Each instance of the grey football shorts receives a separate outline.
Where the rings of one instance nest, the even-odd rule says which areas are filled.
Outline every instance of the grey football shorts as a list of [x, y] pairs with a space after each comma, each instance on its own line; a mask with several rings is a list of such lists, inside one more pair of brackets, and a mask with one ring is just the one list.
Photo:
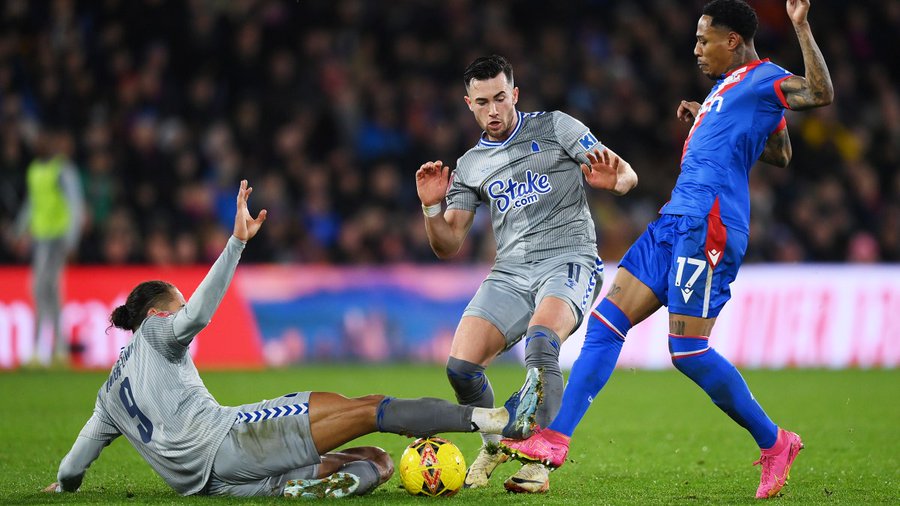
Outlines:
[[590, 309], [603, 283], [603, 263], [599, 257], [585, 254], [566, 254], [531, 263], [505, 264], [496, 263], [464, 311], [463, 316], [476, 316], [491, 322], [505, 336], [507, 350], [524, 336], [533, 313], [544, 297], [551, 296], [564, 300], [570, 307], [576, 320], [576, 328], [582, 321], [585, 311]]
[[204, 492], [213, 495], [240, 496], [244, 497], [281, 495], [285, 482], [289, 480], [315, 478], [321, 461], [311, 436], [308, 412], [310, 392], [300, 392], [257, 403], [240, 406], [236, 422], [216, 453], [210, 478]]

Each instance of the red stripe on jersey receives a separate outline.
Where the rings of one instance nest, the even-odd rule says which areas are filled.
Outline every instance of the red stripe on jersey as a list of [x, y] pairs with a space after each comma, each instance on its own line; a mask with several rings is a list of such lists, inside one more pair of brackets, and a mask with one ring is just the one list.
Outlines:
[[794, 76], [788, 75], [774, 82], [774, 90], [777, 96], [783, 107], [787, 109], [791, 109], [781, 88], [781, 83], [787, 79]]
[[717, 196], [707, 218], [708, 224], [705, 254], [711, 268], [714, 269], [722, 258], [725, 249], [727, 237], [727, 231], [721, 219], [720, 214], [719, 198]]
[[[687, 150], [689, 143], [698, 127], [701, 125], [702, 121], [708, 113], [708, 110], [699, 114], [684, 143], [680, 163], [682, 163]], [[744, 69], [741, 73], [745, 74], [761, 64], [768, 61], [768, 59], [763, 60], [756, 60], [743, 67], [734, 70], [723, 76], [726, 79], [739, 70]], [[720, 97], [729, 90], [741, 82], [744, 78], [743, 77], [726, 85], [703, 103], [712, 102], [715, 98]]]
[[781, 121], [779, 123], [776, 128], [772, 131], [770, 135], [773, 134], [777, 133], [786, 128], [787, 126], [785, 117], [782, 117]]

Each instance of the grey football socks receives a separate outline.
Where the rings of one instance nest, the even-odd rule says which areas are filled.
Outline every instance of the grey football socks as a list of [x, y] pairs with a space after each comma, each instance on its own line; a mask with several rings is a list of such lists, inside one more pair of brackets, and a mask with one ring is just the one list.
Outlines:
[[372, 462], [368, 460], [361, 460], [348, 463], [342, 466], [339, 471], [355, 475], [359, 480], [359, 485], [353, 495], [363, 495], [375, 489], [380, 484], [380, 477], [376, 465]]
[[547, 427], [560, 409], [564, 384], [563, 378], [559, 363], [559, 356], [561, 341], [557, 334], [547, 327], [535, 325], [528, 328], [526, 335], [525, 362], [526, 368], [537, 368], [541, 373], [543, 384], [543, 403], [539, 405], [535, 415], [536, 422], [541, 427]]
[[377, 409], [376, 423], [379, 431], [419, 437], [424, 437], [443, 432], [473, 432], [472, 415], [475, 407], [457, 405], [443, 399], [432, 398], [404, 399], [385, 397]]

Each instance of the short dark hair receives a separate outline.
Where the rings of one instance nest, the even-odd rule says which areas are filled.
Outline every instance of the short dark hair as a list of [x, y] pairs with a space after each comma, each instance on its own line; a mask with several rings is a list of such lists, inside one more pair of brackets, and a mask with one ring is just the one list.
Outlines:
[[175, 286], [164, 281], [146, 281], [136, 286], [127, 297], [125, 304], [116, 307], [110, 316], [110, 322], [112, 326], [126, 330], [136, 331], [146, 317], [150, 308], [160, 305], [172, 299]]
[[748, 42], [752, 41], [758, 26], [758, 19], [755, 10], [743, 0], [713, 0], [704, 6], [702, 14], [712, 17], [711, 25], [716, 26], [725, 27], [739, 34]]
[[464, 81], [467, 91], [472, 80], [486, 80], [497, 76], [502, 72], [506, 77], [509, 84], [513, 86], [513, 69], [511, 64], [502, 56], [496, 54], [489, 56], [483, 56], [476, 59], [467, 67], [464, 73]]

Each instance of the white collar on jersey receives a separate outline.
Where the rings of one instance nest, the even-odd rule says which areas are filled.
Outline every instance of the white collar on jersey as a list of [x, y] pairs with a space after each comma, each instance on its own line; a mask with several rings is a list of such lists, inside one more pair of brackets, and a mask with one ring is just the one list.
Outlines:
[[517, 111], [518, 119], [516, 127], [507, 139], [503, 141], [490, 141], [486, 139], [486, 132], [483, 132], [477, 145], [487, 147], [494, 147], [503, 146], [510, 142], [517, 134], [521, 130], [525, 115], [522, 111]]

